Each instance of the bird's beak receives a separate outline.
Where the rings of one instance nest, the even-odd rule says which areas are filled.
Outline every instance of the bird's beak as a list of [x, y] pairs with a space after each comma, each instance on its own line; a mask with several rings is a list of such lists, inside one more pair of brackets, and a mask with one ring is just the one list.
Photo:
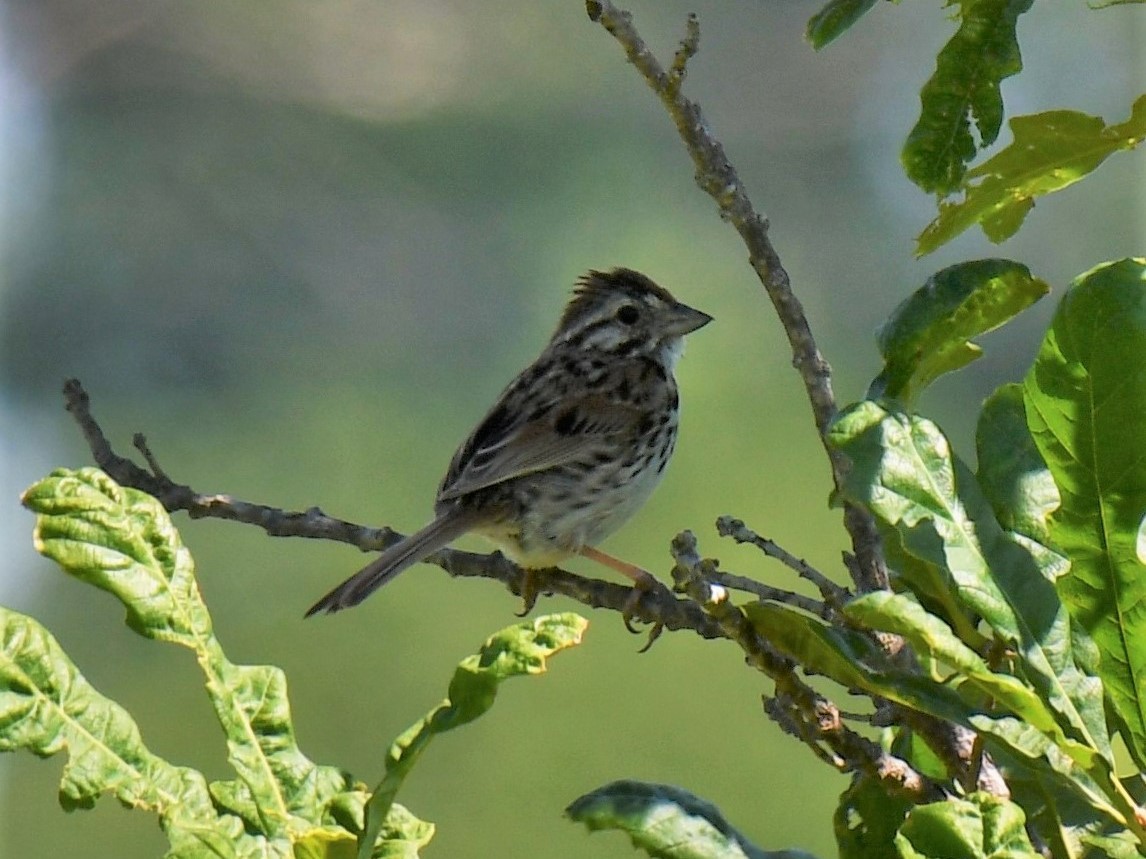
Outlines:
[[673, 336], [682, 336], [695, 331], [712, 321], [712, 317], [707, 314], [686, 305], [678, 302], [672, 310], [671, 315], [667, 322], [666, 328]]

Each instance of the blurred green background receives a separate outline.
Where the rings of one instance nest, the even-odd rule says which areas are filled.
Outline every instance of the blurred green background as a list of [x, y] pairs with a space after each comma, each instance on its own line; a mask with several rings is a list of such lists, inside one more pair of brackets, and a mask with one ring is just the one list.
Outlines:
[[[112, 601], [67, 579], [33, 553], [18, 491], [52, 467], [91, 462], [58, 396], [64, 377], [81, 377], [112, 440], [126, 453], [132, 431], [144, 430], [167, 471], [198, 489], [410, 530], [424, 523], [450, 453], [507, 380], [541, 348], [577, 275], [589, 268], [624, 264], [643, 270], [718, 321], [692, 339], [679, 373], [685, 406], [682, 442], [661, 490], [607, 548], [667, 576], [669, 538], [686, 526], [728, 567], [788, 587], [788, 572], [713, 535], [715, 516], [730, 512], [821, 568], [837, 572], [845, 535], [827, 504], [828, 475], [783, 338], [735, 235], [692, 183], [692, 168], [657, 102], [579, 1], [349, 0], [243, 3], [125, 0], [10, 0], [0, 7], [0, 419], [4, 510], [0, 523], [0, 601], [46, 622], [97, 688], [130, 708], [154, 752], [225, 778], [225, 754], [190, 654], [135, 638]], [[936, 51], [952, 30], [938, 3], [882, 4], [853, 32], [818, 56], [800, 38], [816, 2], [632, 2], [642, 33], [667, 56], [690, 10], [700, 13], [703, 37], [687, 83], [761, 209], [835, 375], [840, 401], [858, 398], [878, 368], [872, 332], [893, 306], [937, 268], [966, 257], [1004, 255], [1026, 262], [1058, 290], [1097, 261], [1142, 252], [1141, 158], [1118, 157], [1083, 184], [1038, 205], [1022, 235], [1000, 250], [970, 232], [935, 258], [913, 261], [911, 238], [927, 223], [933, 204], [903, 180], [896, 157]], [[434, 745], [400, 799], [440, 829], [427, 856], [632, 856], [621, 835], [589, 836], [560, 817], [573, 797], [618, 777], [674, 782], [716, 802], [757, 844], [834, 854], [830, 814], [845, 783], [762, 716], [759, 696], [770, 689], [730, 645], [668, 634], [645, 656], [614, 614], [592, 613], [584, 646], [557, 658], [545, 678], [508, 684], [491, 715]], [[347, 546], [268, 538], [251, 528], [179, 517], [222, 641], [235, 661], [281, 664], [289, 675], [298, 736], [307, 754], [375, 781], [388, 740], [442, 698], [454, 664], [514, 616], [519, 601], [489, 582], [457, 581], [421, 566], [356, 611], [303, 623], [302, 610], [364, 560]], [[1041, 3], [1021, 21], [1027, 71], [1003, 87], [1011, 114], [1067, 106], [1122, 121], [1143, 80], [1141, 12]], [[61, 761], [0, 757], [0, 856], [153, 857], [165, 849], [153, 818], [105, 801], [93, 812], [64, 815], [54, 802]], [[986, 341], [986, 358], [924, 399], [966, 455], [979, 400], [1026, 369], [1054, 298]], [[550, 598], [537, 611], [578, 608]]]

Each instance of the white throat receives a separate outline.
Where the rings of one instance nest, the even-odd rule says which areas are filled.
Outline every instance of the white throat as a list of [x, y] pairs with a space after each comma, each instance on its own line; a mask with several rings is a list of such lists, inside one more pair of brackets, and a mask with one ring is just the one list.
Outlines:
[[659, 357], [661, 361], [670, 375], [674, 372], [677, 364], [683, 354], [685, 346], [685, 342], [683, 337], [674, 337], [662, 343], [660, 348]]

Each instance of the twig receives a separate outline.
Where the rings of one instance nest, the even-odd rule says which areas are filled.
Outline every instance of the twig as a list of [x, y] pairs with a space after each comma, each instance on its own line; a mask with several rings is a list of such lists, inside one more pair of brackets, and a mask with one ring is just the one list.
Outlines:
[[819, 590], [827, 603], [836, 608], [842, 607], [851, 597], [850, 592], [836, 583], [802, 559], [796, 558], [773, 541], [762, 537], [747, 527], [743, 521], [729, 516], [720, 516], [716, 522], [716, 529], [721, 536], [730, 537], [740, 544], [748, 543], [758, 548], [767, 555], [780, 561], [810, 582]]
[[833, 615], [833, 608], [823, 602], [790, 591], [766, 585], [751, 578], [717, 570], [708, 574], [710, 581], [729, 589], [741, 591], [752, 594], [761, 600], [786, 604], [828, 620]]
[[133, 461], [115, 453], [91, 412], [89, 396], [77, 379], [69, 379], [63, 389], [66, 407], [80, 427], [98, 466], [120, 484], [138, 489], [152, 495], [169, 511], [185, 510], [192, 518], [217, 518], [258, 526], [273, 536], [289, 536], [340, 541], [367, 550], [380, 550], [398, 541], [402, 537], [387, 528], [370, 528], [329, 517], [315, 506], [304, 512], [287, 511], [264, 505], [245, 502], [224, 494], [202, 494], [183, 484], [175, 483], [160, 469], [142, 434], [134, 435], [135, 446], [142, 451], [152, 470], [143, 469]]
[[849, 728], [837, 706], [800, 679], [792, 660], [778, 651], [761, 636], [741, 609], [727, 599], [727, 591], [710, 581], [713, 561], [700, 559], [695, 536], [686, 530], [673, 539], [672, 553], [676, 563], [672, 572], [677, 589], [685, 592], [704, 608], [718, 623], [723, 633], [744, 651], [747, 663], [768, 675], [775, 682], [776, 696], [765, 701], [765, 709], [784, 728], [805, 742], [821, 758], [842, 771], [859, 771], [879, 779], [888, 791], [921, 802], [937, 799], [943, 795], [939, 786], [915, 770], [906, 762], [884, 751], [878, 745]]
[[159, 464], [149, 447], [146, 438], [143, 433], [136, 432], [133, 436], [132, 442], [134, 446], [144, 458], [153, 475], [157, 478], [164, 480], [170, 480]]
[[[826, 433], [836, 413], [830, 366], [819, 351], [800, 302], [791, 289], [790, 280], [769, 237], [769, 222], [755, 210], [741, 181], [720, 144], [712, 134], [697, 104], [680, 94], [687, 62], [699, 49], [699, 24], [694, 14], [688, 18], [687, 34], [675, 56], [667, 73], [633, 25], [631, 14], [618, 9], [608, 0], [587, 0], [586, 6], [590, 19], [601, 24], [622, 46], [628, 58], [659, 98], [670, 116], [696, 168], [696, 181], [716, 202], [722, 218], [734, 226], [749, 250], [749, 260], [772, 302], [789, 341], [795, 367], [800, 374], [811, 404], [815, 425], [829, 457], [836, 489], [842, 487], [847, 466], [845, 458], [826, 444]], [[873, 519], [864, 510], [846, 505], [844, 519], [858, 563], [855, 583], [861, 592], [886, 588], [888, 581], [879, 536]]]
[[[136, 446], [149, 463], [150, 471], [115, 453], [91, 411], [89, 396], [77, 379], [67, 381], [64, 388], [66, 406], [82, 430], [97, 465], [119, 483], [145, 492], [157, 498], [167, 511], [185, 511], [193, 518], [216, 518], [258, 526], [272, 536], [286, 536], [339, 541], [367, 550], [381, 550], [403, 539], [403, 535], [388, 528], [372, 528], [330, 517], [316, 507], [301, 513], [238, 500], [229, 495], [199, 493], [187, 485], [175, 483], [162, 471], [142, 435], [135, 435]], [[527, 587], [525, 572], [498, 553], [483, 555], [445, 548], [427, 559], [455, 577], [481, 577], [501, 581], [514, 594], [523, 595], [527, 589], [544, 594], [566, 596], [587, 606], [625, 612], [633, 589], [603, 580], [587, 578], [557, 568], [533, 571]], [[691, 600], [676, 598], [664, 587], [643, 592], [631, 613], [632, 618], [671, 630], [689, 629], [706, 639], [724, 636], [715, 621]]]

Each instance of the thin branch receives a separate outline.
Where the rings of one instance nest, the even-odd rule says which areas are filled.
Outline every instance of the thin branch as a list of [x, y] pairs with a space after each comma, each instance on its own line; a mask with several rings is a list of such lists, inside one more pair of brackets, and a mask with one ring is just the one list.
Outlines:
[[853, 769], [849, 762], [818, 741], [815, 733], [806, 726], [790, 700], [785, 698], [762, 696], [763, 708], [766, 715], [786, 733], [803, 742], [823, 762], [840, 772], [847, 772]]
[[897, 724], [915, 732], [944, 763], [948, 769], [967, 790], [981, 790], [997, 796], [1010, 798], [1010, 790], [998, 768], [989, 755], [983, 752], [981, 735], [969, 729], [899, 705], [885, 702], [881, 708], [878, 717], [872, 719], [872, 724], [878, 726]]
[[723, 634], [744, 650], [747, 663], [768, 675], [775, 682], [776, 696], [766, 700], [765, 709], [784, 728], [805, 742], [821, 758], [840, 770], [862, 772], [880, 780], [887, 791], [921, 802], [939, 799], [944, 793], [937, 784], [912, 768], [907, 762], [890, 754], [846, 725], [844, 716], [836, 705], [801, 679], [792, 660], [778, 651], [761, 636], [741, 609], [729, 600], [725, 588], [711, 582], [713, 562], [699, 558], [695, 536], [686, 530], [673, 539], [672, 552], [676, 563], [672, 574], [678, 590], [683, 590], [717, 621]]
[[[381, 550], [402, 540], [403, 535], [388, 528], [372, 528], [331, 517], [314, 507], [306, 511], [291, 511], [243, 501], [224, 494], [205, 494], [171, 480], [161, 469], [143, 437], [137, 433], [134, 442], [149, 463], [150, 471], [115, 453], [91, 411], [90, 398], [77, 379], [67, 381], [64, 388], [66, 407], [82, 430], [97, 465], [119, 483], [145, 492], [157, 498], [167, 511], [185, 511], [193, 518], [215, 518], [258, 526], [270, 535], [330, 540], [346, 543], [367, 551]], [[675, 598], [665, 587], [642, 592], [634, 605], [630, 605], [633, 588], [601, 580], [588, 578], [555, 568], [526, 573], [499, 553], [484, 555], [445, 548], [426, 559], [455, 577], [480, 577], [501, 581], [513, 594], [535, 596], [539, 594], [566, 596], [586, 606], [630, 613], [631, 618], [655, 625], [652, 629], [689, 630], [708, 639], [724, 636], [716, 623], [692, 600]]]
[[713, 569], [708, 575], [711, 582], [732, 590], [737, 590], [752, 594], [760, 600], [786, 604], [825, 619], [830, 619], [834, 612], [832, 607], [825, 603], [797, 593], [766, 585], [751, 578]]
[[[789, 341], [795, 367], [800, 374], [811, 404], [815, 425], [829, 457], [836, 489], [842, 486], [847, 465], [844, 457], [826, 444], [826, 433], [836, 413], [830, 366], [817, 347], [802, 306], [792, 290], [788, 274], [770, 240], [768, 222], [754, 208], [744, 186], [701, 113], [699, 106], [680, 93], [688, 61], [699, 49], [699, 24], [694, 14], [688, 18], [687, 32], [667, 73], [636, 30], [629, 12], [620, 10], [608, 0], [587, 0], [586, 6], [590, 19], [601, 24], [622, 46], [627, 57], [663, 103], [695, 166], [697, 184], [716, 201], [721, 217], [735, 227], [749, 251], [749, 260], [772, 302]], [[861, 592], [887, 587], [887, 576], [879, 536], [873, 519], [864, 510], [846, 505], [844, 519], [858, 561], [855, 582]]]
[[796, 558], [773, 541], [762, 537], [747, 527], [743, 521], [729, 516], [720, 516], [716, 522], [717, 531], [722, 536], [730, 537], [740, 544], [748, 543], [759, 549], [767, 555], [776, 559], [813, 584], [820, 592], [826, 602], [836, 609], [842, 607], [852, 596], [848, 590], [840, 586], [802, 559]]

